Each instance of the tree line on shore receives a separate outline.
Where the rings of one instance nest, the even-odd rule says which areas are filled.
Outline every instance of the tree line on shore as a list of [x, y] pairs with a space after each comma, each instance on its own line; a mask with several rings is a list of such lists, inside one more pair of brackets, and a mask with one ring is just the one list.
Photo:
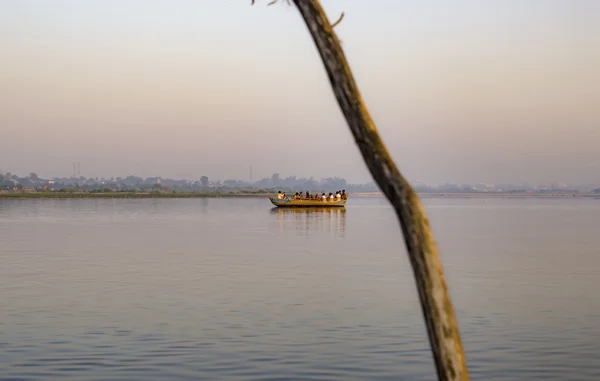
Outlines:
[[[98, 193], [121, 192], [168, 193], [176, 192], [181, 193], [189, 192], [216, 193], [230, 192], [241, 193], [271, 193], [278, 190], [289, 192], [312, 191], [324, 191], [330, 189], [346, 189], [349, 193], [358, 192], [375, 192], [380, 191], [373, 182], [362, 184], [350, 184], [342, 177], [331, 177], [318, 180], [293, 176], [281, 177], [276, 172], [270, 177], [251, 182], [232, 179], [212, 181], [206, 176], [202, 176], [197, 180], [173, 179], [158, 177], [150, 177], [144, 178], [137, 176], [102, 178], [95, 177], [89, 178], [81, 176], [77, 177], [44, 179], [32, 171], [28, 176], [22, 177], [9, 173], [0, 173], [0, 192], [79, 192]], [[420, 193], [480, 193], [484, 192], [505, 193], [519, 193], [560, 194], [595, 193], [600, 194], [600, 188], [591, 188], [580, 190], [567, 187], [542, 186], [528, 187], [508, 184], [500, 185], [488, 185], [452, 184], [447, 183], [439, 185], [433, 185], [415, 184], [414, 189]]]
[[21, 177], [8, 173], [0, 173], [0, 191], [11, 192], [87, 192], [91, 193], [126, 192], [151, 192], [155, 193], [176, 192], [191, 192], [214, 193], [233, 191], [247, 193], [271, 193], [275, 190], [294, 191], [337, 189], [347, 189], [357, 192], [375, 192], [377, 188], [374, 183], [360, 184], [349, 184], [344, 178], [332, 177], [319, 180], [292, 176], [281, 179], [277, 173], [271, 177], [254, 182], [249, 182], [231, 179], [223, 181], [209, 181], [208, 176], [202, 176], [197, 180], [173, 179], [158, 177], [150, 177], [144, 178], [136, 176], [101, 178], [88, 178], [81, 176], [77, 177], [44, 179], [32, 172], [27, 177]]

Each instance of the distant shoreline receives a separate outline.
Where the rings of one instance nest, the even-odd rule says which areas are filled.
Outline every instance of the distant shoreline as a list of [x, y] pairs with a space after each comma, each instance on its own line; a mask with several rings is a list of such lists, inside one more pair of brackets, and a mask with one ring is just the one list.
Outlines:
[[42, 198], [65, 199], [90, 198], [179, 198], [230, 198], [234, 197], [241, 198], [260, 198], [274, 195], [270, 193], [191, 193], [184, 192], [176, 193], [154, 193], [132, 192], [117, 192], [95, 193], [73, 192], [31, 192], [29, 193], [0, 193], [0, 198], [34, 198], [38, 199]]
[[[419, 198], [537, 198], [546, 199], [553, 198], [551, 199], [574, 198], [600, 198], [600, 194], [590, 193], [550, 193], [546, 194], [540, 193], [519, 193], [497, 192], [463, 193], [447, 193], [440, 192], [436, 193], [418, 193]], [[383, 193], [379, 192], [360, 192], [351, 194], [353, 197], [384, 197]]]
[[[199, 193], [185, 192], [177, 193], [159, 193], [125, 192], [89, 193], [77, 192], [32, 192], [30, 193], [0, 193], [0, 198], [38, 199], [45, 198], [61, 199], [96, 198], [144, 199], [153, 198], [259, 198], [274, 196], [274, 193]], [[600, 194], [590, 193], [564, 193], [566, 194], [553, 193], [545, 194], [496, 192], [476, 193], [440, 193], [418, 193], [419, 197], [423, 199], [428, 198], [515, 198], [550, 199], [581, 198], [596, 198], [600, 199]], [[356, 192], [349, 195], [352, 197], [362, 198], [375, 197], [384, 197], [383, 193], [379, 192]]]

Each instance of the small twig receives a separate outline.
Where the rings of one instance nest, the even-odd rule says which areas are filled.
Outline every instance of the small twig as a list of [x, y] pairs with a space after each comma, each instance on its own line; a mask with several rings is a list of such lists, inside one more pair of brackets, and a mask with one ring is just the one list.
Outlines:
[[[344, 17], [344, 13], [343, 11], [337, 21], [332, 24], [331, 27], [333, 28], [339, 24], [342, 20]], [[273, 0], [266, 5], [269, 6], [276, 4], [279, 1], [277, 0]], [[253, 5], [255, 4], [255, 0], [251, 0], [251, 5]]]
[[332, 24], [331, 27], [332, 29], [339, 24], [342, 20], [344, 16], [344, 12], [343, 11], [337, 21]]
[[415, 279], [424, 318], [439, 380], [469, 380], [460, 337], [452, 305], [449, 298], [442, 268], [427, 217], [417, 195], [408, 182], [401, 174], [389, 154], [363, 101], [345, 56], [332, 28], [338, 23], [330, 24], [318, 0], [294, 0], [309, 30], [323, 62], [333, 91], [361, 153], [373, 177], [394, 208], [398, 217]]

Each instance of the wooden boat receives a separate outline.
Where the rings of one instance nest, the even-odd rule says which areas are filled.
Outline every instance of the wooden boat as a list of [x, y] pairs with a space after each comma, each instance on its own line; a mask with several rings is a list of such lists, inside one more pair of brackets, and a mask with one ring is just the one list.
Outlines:
[[282, 208], [278, 207], [273, 207], [270, 209], [271, 213], [276, 214], [306, 215], [307, 214], [327, 214], [338, 215], [345, 214], [347, 210], [341, 207], [326, 207], [328, 206], [320, 207], [314, 207], [302, 207], [298, 208], [294, 207]]
[[277, 207], [291, 207], [295, 208], [302, 207], [319, 208], [344, 207], [347, 200], [333, 201], [320, 201], [313, 199], [278, 199], [275, 197], [269, 197], [270, 202]]

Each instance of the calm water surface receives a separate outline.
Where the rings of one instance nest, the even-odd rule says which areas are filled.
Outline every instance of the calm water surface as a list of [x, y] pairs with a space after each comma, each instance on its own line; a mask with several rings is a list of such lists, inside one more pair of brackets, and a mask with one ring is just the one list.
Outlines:
[[[412, 275], [393, 212], [383, 199], [350, 199], [346, 211], [313, 211], [273, 210], [266, 199], [56, 200], [0, 200], [0, 380], [433, 380], [435, 375]], [[440, 250], [462, 335], [472, 380], [600, 380], [600, 200], [426, 199], [426, 205]]]

